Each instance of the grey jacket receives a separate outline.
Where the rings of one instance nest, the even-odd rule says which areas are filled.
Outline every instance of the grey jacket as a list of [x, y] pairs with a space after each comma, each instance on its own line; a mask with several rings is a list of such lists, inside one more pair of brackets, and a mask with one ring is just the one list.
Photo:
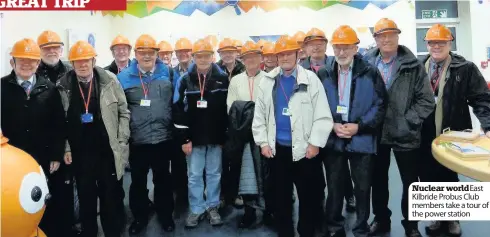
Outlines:
[[[404, 46], [399, 45], [395, 65], [393, 69], [394, 73], [388, 93], [386, 116], [382, 127], [381, 144], [391, 145], [396, 150], [409, 150], [419, 148], [421, 141], [421, 135], [422, 123], [431, 113], [435, 108], [435, 103], [433, 94], [430, 87], [430, 83], [425, 69], [410, 50]], [[372, 48], [363, 58], [376, 67], [376, 62], [380, 50], [377, 48]]]
[[[130, 142], [137, 145], [146, 144], [155, 144], [172, 139], [174, 127], [172, 117], [173, 85], [169, 78], [169, 72], [168, 67], [159, 60], [157, 60], [154, 72], [151, 76], [141, 75], [141, 80], [137, 61], [133, 60], [128, 68], [119, 73], [117, 76], [122, 86], [128, 102], [128, 107], [131, 112], [130, 127], [131, 135]], [[145, 98], [144, 91], [142, 84], [143, 80], [145, 90], [148, 90], [147, 99], [151, 101], [149, 106], [140, 106], [141, 100]]]
[[[105, 126], [109, 139], [109, 143], [114, 154], [115, 166], [118, 180], [124, 175], [129, 156], [129, 147], [128, 143], [129, 135], [129, 121], [130, 113], [127, 107], [127, 102], [120, 84], [119, 83], [114, 74], [99, 67], [95, 67], [94, 72], [99, 80], [100, 86], [100, 108], [103, 122]], [[70, 77], [76, 74], [72, 71], [66, 74], [57, 82], [56, 86], [60, 92], [65, 113], [68, 112], [72, 95]], [[70, 152], [71, 150], [68, 141], [66, 143], [65, 152]]]

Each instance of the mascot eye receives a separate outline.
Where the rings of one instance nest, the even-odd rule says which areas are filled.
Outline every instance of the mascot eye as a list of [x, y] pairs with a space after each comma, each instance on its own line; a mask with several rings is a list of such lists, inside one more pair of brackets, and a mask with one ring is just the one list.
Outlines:
[[19, 200], [22, 207], [27, 213], [33, 214], [38, 212], [44, 207], [45, 203], [45, 199], [49, 192], [47, 185], [46, 178], [41, 168], [41, 173], [32, 172], [25, 175], [22, 181], [19, 193]]

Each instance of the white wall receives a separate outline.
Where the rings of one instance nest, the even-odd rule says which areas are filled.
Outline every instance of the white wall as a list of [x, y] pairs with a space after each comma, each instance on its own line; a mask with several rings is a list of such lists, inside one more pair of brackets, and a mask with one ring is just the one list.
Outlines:
[[111, 17], [103, 17], [99, 14], [91, 16], [90, 12], [85, 11], [69, 12], [63, 11], [51, 12], [41, 11], [35, 12], [9, 11], [3, 13], [3, 18], [1, 22], [2, 27], [1, 44], [1, 51], [2, 59], [0, 67], [1, 75], [4, 75], [10, 72], [11, 68], [8, 63], [9, 55], [9, 50], [15, 42], [23, 38], [31, 38], [37, 41], [37, 38], [42, 31], [47, 30], [51, 30], [57, 32], [65, 43], [63, 59], [68, 56], [68, 36], [67, 29], [73, 29], [86, 32], [91, 32], [95, 33], [96, 39], [96, 43], [95, 47], [98, 53], [97, 64], [104, 66], [112, 60], [111, 52], [108, 48], [112, 39], [110, 34], [111, 30]]
[[486, 80], [490, 82], [490, 68], [482, 69], [480, 62], [487, 60], [487, 53], [486, 48], [490, 46], [490, 31], [488, 25], [490, 22], [490, 2], [486, 1], [482, 4], [480, 4], [476, 1], [470, 1], [471, 23], [471, 29], [472, 41], [467, 43], [472, 43], [472, 60], [479, 68]]
[[[128, 36], [132, 42], [141, 34], [147, 33], [156, 37], [158, 41], [167, 40], [173, 44], [179, 38], [183, 36], [195, 40], [210, 34], [215, 35], [220, 39], [226, 37], [236, 38], [244, 41], [251, 40], [248, 36], [292, 34], [299, 30], [307, 31], [312, 27], [317, 27], [325, 31], [329, 39], [335, 28], [343, 24], [347, 24], [353, 27], [372, 27], [382, 17], [388, 17], [394, 20], [403, 31], [400, 37], [401, 43], [407, 45], [411, 50], [416, 50], [414, 10], [407, 1], [401, 1], [383, 10], [371, 5], [362, 10], [345, 6], [339, 4], [317, 11], [302, 7], [297, 10], [283, 9], [265, 13], [262, 9], [253, 9], [239, 16], [235, 12], [234, 7], [228, 7], [210, 16], [198, 11], [189, 17], [163, 11], [141, 19], [130, 15], [125, 15], [124, 18], [117, 17], [113, 19], [114, 30], [112, 38], [119, 33]], [[359, 34], [362, 46], [368, 45], [374, 42], [369, 30], [365, 33]], [[332, 54], [331, 47], [327, 51]]]

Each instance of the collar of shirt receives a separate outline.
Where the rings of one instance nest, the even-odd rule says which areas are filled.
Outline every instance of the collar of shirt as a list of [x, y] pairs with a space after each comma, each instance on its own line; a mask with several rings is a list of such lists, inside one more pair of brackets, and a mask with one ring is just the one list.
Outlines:
[[397, 55], [392, 56], [389, 61], [385, 63], [382, 58], [382, 56], [380, 53], [377, 58], [377, 62], [376, 65], [378, 65], [380, 63], [385, 66], [388, 66], [392, 64], [393, 62], [394, 64], [395, 58], [396, 60]]
[[[31, 84], [32, 87], [34, 85], [36, 81], [36, 77], [34, 73], [27, 81], [29, 81]], [[17, 80], [18, 85], [20, 85], [26, 80], [24, 80], [21, 78], [17, 76], [16, 80]]]
[[[296, 65], [293, 71], [290, 76], [295, 77], [293, 78], [297, 79], [297, 70]], [[280, 76], [283, 76], [284, 72], [282, 68], [281, 68], [280, 72]]]
[[86, 79], [82, 78], [78, 76], [77, 75], [78, 82], [87, 83], [88, 83], [92, 80], [93, 76], [93, 74], [91, 75]]
[[437, 65], [438, 66], [440, 67], [438, 68], [442, 68], [444, 65], [446, 61], [447, 60], [444, 60], [440, 62], [435, 62], [431, 56], [430, 61], [430, 65], [433, 70], [435, 70]]
[[339, 69], [339, 72], [343, 75], [345, 75], [351, 73], [353, 69], [353, 65], [354, 61], [352, 60], [347, 71], [346, 70], [342, 70], [340, 67], [340, 65], [338, 65]]
[[[147, 72], [142, 69], [138, 66], [139, 71], [140, 71], [144, 76]], [[150, 71], [151, 74], [153, 74], [155, 70], [155, 65]]]

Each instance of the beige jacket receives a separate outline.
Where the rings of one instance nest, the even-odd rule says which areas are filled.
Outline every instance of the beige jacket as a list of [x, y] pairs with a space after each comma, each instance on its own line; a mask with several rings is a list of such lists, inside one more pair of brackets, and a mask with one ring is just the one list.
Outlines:
[[239, 74], [233, 77], [228, 88], [227, 103], [228, 113], [234, 101], [256, 101], [257, 95], [256, 88], [258, 88], [261, 80], [267, 74], [263, 71], [260, 71], [257, 75], [253, 77], [249, 77], [246, 72], [244, 72]]
[[[99, 80], [100, 86], [100, 106], [102, 119], [107, 131], [109, 138], [109, 142], [114, 155], [115, 163], [118, 180], [124, 175], [124, 170], [128, 162], [129, 154], [129, 149], [128, 140], [130, 136], [129, 124], [130, 112], [127, 107], [127, 101], [123, 90], [117, 79], [116, 75], [99, 67], [95, 67], [94, 72]], [[64, 108], [66, 113], [68, 112], [71, 95], [71, 80], [70, 76], [74, 76], [74, 71], [69, 72], [57, 82], [57, 87], [60, 92]], [[70, 152], [70, 146], [67, 140], [66, 145], [65, 152]]]
[[[291, 114], [292, 147], [293, 161], [298, 161], [305, 157], [307, 148], [309, 144], [318, 147], [324, 147], [327, 141], [333, 127], [333, 120], [325, 92], [321, 82], [317, 76], [312, 72], [307, 70], [300, 66], [297, 66], [297, 82], [299, 86], [289, 100], [289, 106]], [[261, 81], [259, 86], [256, 90], [257, 96], [255, 111], [252, 127], [253, 135], [257, 145], [261, 147], [270, 146], [274, 155], [276, 154], [276, 133], [274, 101], [275, 82], [279, 76], [281, 69], [278, 67], [266, 74]]]

